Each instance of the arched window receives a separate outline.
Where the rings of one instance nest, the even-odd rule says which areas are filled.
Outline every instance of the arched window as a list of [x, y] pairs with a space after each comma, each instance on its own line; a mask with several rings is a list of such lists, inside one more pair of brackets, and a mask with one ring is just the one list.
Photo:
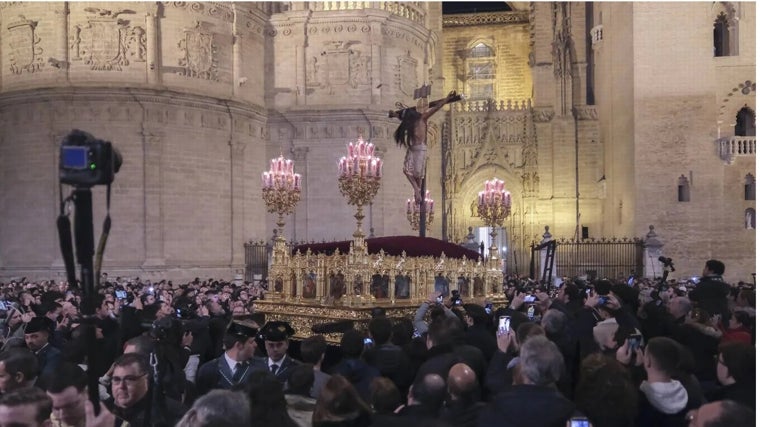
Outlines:
[[755, 136], [755, 114], [753, 110], [745, 105], [736, 115], [735, 136]]
[[745, 176], [744, 193], [744, 200], [755, 200], [755, 178], [750, 172]]
[[731, 55], [728, 17], [724, 12], [721, 12], [714, 22], [713, 40], [714, 42], [714, 57], [728, 56]]
[[470, 51], [470, 58], [474, 58], [491, 57], [495, 56], [492, 48], [488, 46], [481, 42], [475, 45]]
[[495, 51], [492, 47], [482, 42], [479, 42], [470, 48], [466, 63], [466, 67], [468, 94], [472, 99], [487, 99], [495, 97], [494, 90], [495, 83], [496, 65]]
[[755, 210], [752, 208], [748, 208], [745, 210], [744, 217], [744, 228], [748, 230], [754, 230], [756, 226], [756, 217]]
[[678, 180], [678, 202], [690, 202], [690, 187], [688, 179], [683, 175], [681, 175]]

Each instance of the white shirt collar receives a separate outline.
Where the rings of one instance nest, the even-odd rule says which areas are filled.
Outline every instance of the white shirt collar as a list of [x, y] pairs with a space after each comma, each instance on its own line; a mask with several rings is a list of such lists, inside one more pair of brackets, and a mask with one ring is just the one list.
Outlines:
[[230, 370], [234, 375], [236, 366], [239, 362], [233, 359], [228, 356], [227, 352], [224, 352], [224, 357], [230, 369]]

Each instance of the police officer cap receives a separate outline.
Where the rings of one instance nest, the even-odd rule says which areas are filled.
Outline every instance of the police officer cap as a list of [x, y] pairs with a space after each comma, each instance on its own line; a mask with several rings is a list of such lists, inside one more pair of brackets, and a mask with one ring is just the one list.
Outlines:
[[247, 337], [252, 338], [256, 336], [259, 332], [257, 328], [240, 323], [236, 322], [232, 322], [227, 330], [227, 334], [233, 335], [239, 337]]
[[261, 332], [265, 340], [270, 341], [284, 341], [296, 333], [289, 323], [281, 321], [270, 321], [265, 324]]
[[51, 320], [46, 317], [42, 316], [40, 317], [33, 317], [27, 325], [25, 331], [26, 334], [41, 332], [46, 332], [50, 333], [53, 325]]

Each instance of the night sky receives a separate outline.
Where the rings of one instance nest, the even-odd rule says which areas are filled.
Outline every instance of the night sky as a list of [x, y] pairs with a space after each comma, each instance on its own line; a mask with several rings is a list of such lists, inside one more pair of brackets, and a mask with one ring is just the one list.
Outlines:
[[482, 2], [449, 2], [446, 1], [442, 2], [443, 8], [443, 14], [455, 14], [479, 12], [502, 11], [509, 11], [510, 9], [508, 5], [504, 1]]

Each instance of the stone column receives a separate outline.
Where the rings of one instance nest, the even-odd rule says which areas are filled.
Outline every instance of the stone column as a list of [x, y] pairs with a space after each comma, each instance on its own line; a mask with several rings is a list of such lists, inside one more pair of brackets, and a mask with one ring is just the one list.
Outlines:
[[233, 80], [232, 84], [233, 90], [233, 96], [237, 97], [240, 96], [241, 88], [241, 69], [243, 60], [242, 59], [242, 48], [243, 38], [242, 34], [235, 29], [235, 33], [233, 35]]
[[56, 8], [54, 12], [56, 16], [56, 25], [58, 28], [58, 43], [56, 47], [56, 61], [52, 62], [53, 66], [58, 68], [63, 72], [65, 81], [69, 81], [68, 35], [68, 19], [69, 13], [68, 6], [68, 2], [60, 3], [60, 8]]
[[654, 231], [654, 226], [650, 224], [649, 231], [644, 241], [644, 255], [643, 259], [644, 265], [644, 277], [651, 279], [658, 277], [662, 277], [663, 271], [663, 265], [658, 259], [662, 254], [662, 249], [664, 245], [657, 237], [657, 235]]
[[145, 256], [143, 267], [158, 267], [165, 265], [164, 252], [164, 236], [162, 200], [162, 157], [164, 136], [162, 132], [152, 131], [143, 131], [144, 157], [143, 163], [144, 183], [144, 234]]
[[157, 17], [158, 9], [156, 4], [149, 7], [149, 10], [146, 14], [146, 36], [147, 40], [146, 44], [147, 62], [147, 81], [150, 86], [155, 86], [161, 84], [159, 68], [161, 63], [160, 61], [158, 35], [157, 24]]
[[236, 269], [240, 268], [244, 268], [244, 244], [245, 239], [243, 225], [244, 217], [244, 201], [245, 195], [244, 190], [245, 186], [244, 177], [244, 152], [247, 145], [244, 141], [238, 140], [232, 140], [230, 144], [231, 174], [231, 181], [230, 185], [231, 191], [231, 233], [230, 237], [231, 253], [231, 267]]
[[308, 239], [307, 232], [309, 228], [308, 217], [308, 198], [309, 190], [308, 186], [309, 178], [309, 172], [307, 156], [309, 152], [309, 147], [293, 147], [290, 152], [293, 156], [295, 172], [301, 174], [302, 178], [301, 197], [290, 219], [291, 223], [289, 227], [292, 233], [292, 239], [296, 240], [297, 236], [301, 235], [303, 239]]

